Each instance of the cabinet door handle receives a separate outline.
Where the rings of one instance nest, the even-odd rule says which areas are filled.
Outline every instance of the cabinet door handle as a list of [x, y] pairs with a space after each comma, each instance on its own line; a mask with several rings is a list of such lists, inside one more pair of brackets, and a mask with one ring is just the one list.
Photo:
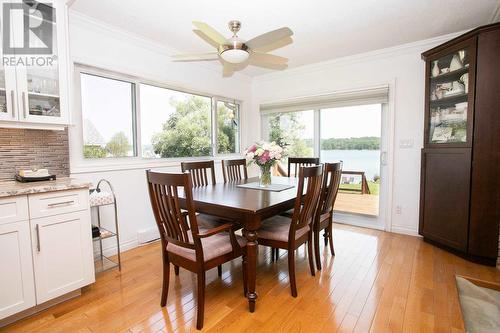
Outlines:
[[74, 203], [74, 200], [69, 200], [71, 201], [67, 201], [55, 203], [51, 203], [47, 205], [50, 208], [61, 206], [68, 205], [70, 205]]
[[11, 99], [12, 113], [12, 117], [15, 118], [15, 101], [14, 90], [11, 90]]
[[22, 92], [22, 99], [23, 111], [23, 115], [25, 119], [27, 117], [26, 108], [25, 93], [26, 92]]
[[37, 246], [37, 250], [39, 253], [41, 248], [40, 243], [40, 237], [39, 226], [40, 225], [36, 224], [36, 232]]

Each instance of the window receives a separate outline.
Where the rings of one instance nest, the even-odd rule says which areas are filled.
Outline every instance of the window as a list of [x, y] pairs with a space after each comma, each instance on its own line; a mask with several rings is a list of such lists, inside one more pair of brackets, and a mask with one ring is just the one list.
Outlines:
[[136, 155], [135, 150], [134, 120], [135, 116], [135, 84], [128, 82], [82, 73], [80, 74], [81, 83], [81, 94], [83, 129], [83, 154], [85, 158], [125, 157]]
[[220, 154], [224, 154], [239, 153], [239, 104], [222, 101], [217, 101], [217, 152]]
[[212, 147], [211, 140], [211, 98], [203, 96], [195, 95], [149, 85], [140, 84], [140, 93], [141, 130], [142, 156], [146, 158], [157, 158], [210, 156]]
[[269, 141], [274, 141], [281, 145], [285, 145], [287, 148], [287, 154], [291, 157], [310, 157], [314, 156], [314, 111], [310, 110], [306, 111], [281, 113], [273, 113], [266, 116], [265, 126], [267, 122], [267, 135]]
[[237, 101], [215, 96], [190, 93], [142, 82], [136, 78], [77, 65], [77, 75], [80, 79], [81, 91], [81, 108], [83, 123], [83, 157], [87, 159], [118, 157], [135, 157], [151, 159], [170, 158], [201, 157], [240, 153], [240, 105]]

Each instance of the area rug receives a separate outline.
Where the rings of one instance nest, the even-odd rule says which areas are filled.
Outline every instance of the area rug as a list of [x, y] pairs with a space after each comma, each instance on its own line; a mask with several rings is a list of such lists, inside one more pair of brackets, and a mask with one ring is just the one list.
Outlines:
[[465, 279], [460, 277], [456, 277], [457, 284], [462, 312], [466, 331], [472, 333], [496, 333], [500, 332], [500, 292], [492, 289], [480, 287]]

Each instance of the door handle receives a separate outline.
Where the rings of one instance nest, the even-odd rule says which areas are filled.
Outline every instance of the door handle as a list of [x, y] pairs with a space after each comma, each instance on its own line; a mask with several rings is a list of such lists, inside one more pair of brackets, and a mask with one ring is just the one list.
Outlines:
[[41, 248], [40, 243], [40, 237], [39, 226], [37, 223], [35, 228], [36, 230], [37, 247], [37, 252], [40, 252]]
[[387, 165], [387, 153], [386, 151], [382, 151], [380, 157], [382, 166], [383, 165]]
[[14, 90], [11, 90], [11, 98], [12, 114], [12, 118], [15, 118], [15, 101]]
[[26, 92], [22, 92], [22, 97], [23, 113], [23, 117], [25, 118], [27, 117], [26, 108], [25, 93]]

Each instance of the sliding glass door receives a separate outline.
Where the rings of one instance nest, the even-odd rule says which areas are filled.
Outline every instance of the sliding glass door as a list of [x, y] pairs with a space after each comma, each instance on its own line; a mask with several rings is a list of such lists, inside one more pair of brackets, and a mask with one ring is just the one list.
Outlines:
[[321, 162], [330, 162], [343, 161], [343, 173], [341, 179], [341, 183], [335, 206], [335, 211], [342, 214], [357, 214], [375, 218], [379, 215], [379, 191], [381, 179], [381, 171], [380, 156], [382, 128], [381, 124], [382, 116], [382, 104], [375, 104], [371, 105], [365, 105], [320, 109], [320, 156]]

